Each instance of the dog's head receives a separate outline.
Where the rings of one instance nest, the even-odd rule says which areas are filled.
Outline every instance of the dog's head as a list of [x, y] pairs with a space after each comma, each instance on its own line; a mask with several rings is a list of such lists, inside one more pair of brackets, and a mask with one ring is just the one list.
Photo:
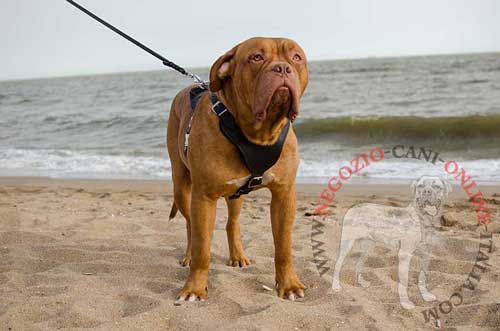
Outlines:
[[417, 208], [424, 214], [434, 217], [441, 215], [443, 206], [448, 195], [452, 189], [451, 185], [446, 181], [443, 180], [438, 177], [428, 176], [423, 176], [412, 183], [412, 189]]
[[293, 120], [298, 116], [299, 108], [299, 99], [303, 94], [308, 83], [308, 74], [306, 57], [301, 47], [294, 41], [282, 38], [267, 38], [257, 37], [245, 41], [239, 44], [218, 59], [213, 65], [210, 72], [210, 91], [215, 92], [222, 90], [226, 98], [233, 102], [235, 107], [231, 111], [238, 112], [235, 117], [251, 123], [255, 129], [261, 128], [264, 121], [268, 120], [273, 122], [283, 117], [287, 117]]

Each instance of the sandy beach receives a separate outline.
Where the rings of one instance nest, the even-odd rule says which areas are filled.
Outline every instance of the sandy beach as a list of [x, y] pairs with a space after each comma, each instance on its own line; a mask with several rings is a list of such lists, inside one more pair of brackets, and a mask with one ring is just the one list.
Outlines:
[[[394, 206], [406, 206], [410, 198], [408, 185], [353, 185], [345, 188], [326, 217], [312, 215], [322, 185], [297, 185], [298, 209], [295, 223], [293, 248], [296, 270], [307, 287], [306, 298], [293, 302], [279, 299], [274, 292], [273, 247], [269, 216], [269, 194], [264, 189], [246, 197], [241, 218], [243, 246], [253, 265], [245, 268], [227, 267], [228, 252], [225, 229], [226, 209], [222, 200], [219, 204], [212, 248], [212, 259], [209, 280], [209, 299], [203, 303], [174, 302], [189, 270], [178, 264], [185, 248], [185, 223], [180, 215], [169, 223], [168, 216], [172, 201], [172, 186], [168, 181], [62, 180], [43, 178], [5, 178], [0, 178], [0, 330], [194, 330], [399, 330], [406, 329], [493, 330], [500, 330], [500, 254], [496, 248], [489, 256], [489, 268], [482, 274], [478, 288], [464, 293], [463, 303], [448, 314], [441, 314], [439, 325], [433, 320], [426, 323], [422, 311], [437, 304], [422, 301], [416, 285], [416, 266], [412, 263], [409, 292], [417, 307], [408, 311], [400, 308], [397, 292], [397, 256], [395, 251], [379, 246], [367, 260], [364, 273], [373, 284], [368, 288], [362, 288], [354, 282], [353, 270], [355, 251], [348, 258], [341, 277], [343, 288], [342, 292], [331, 292], [332, 269], [339, 243], [339, 221], [347, 209], [356, 203], [369, 201]], [[433, 251], [428, 280], [429, 288], [441, 300], [446, 300], [464, 282], [472, 268], [478, 245], [479, 231], [472, 206], [457, 189], [446, 204], [444, 214], [448, 223], [440, 230], [444, 238], [439, 249]], [[498, 222], [500, 214], [500, 185], [483, 186], [494, 222]], [[489, 226], [495, 247], [500, 245], [497, 223]], [[320, 277], [317, 260], [326, 260], [327, 271]], [[320, 223], [320, 233], [312, 232], [313, 223]], [[317, 241], [323, 243], [319, 253], [312, 243]]]
[[[226, 2], [160, 1], [67, 1], [5, 0], [0, 7], [1, 50], [0, 55], [0, 331], [162, 331], [166, 330], [267, 331], [398, 331], [403, 330], [500, 331], [500, 33], [500, 1], [278, 1]], [[256, 185], [272, 187], [274, 199], [266, 188], [250, 192], [237, 202], [224, 200], [252, 190]], [[186, 222], [181, 213], [192, 217], [188, 246]]]

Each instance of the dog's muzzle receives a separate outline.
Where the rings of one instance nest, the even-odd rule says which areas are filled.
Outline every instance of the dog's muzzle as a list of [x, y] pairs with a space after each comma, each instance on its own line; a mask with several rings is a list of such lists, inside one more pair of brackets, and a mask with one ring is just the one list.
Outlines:
[[424, 213], [431, 216], [437, 216], [439, 212], [441, 207], [442, 201], [434, 192], [422, 192], [416, 199], [417, 204], [419, 209]]

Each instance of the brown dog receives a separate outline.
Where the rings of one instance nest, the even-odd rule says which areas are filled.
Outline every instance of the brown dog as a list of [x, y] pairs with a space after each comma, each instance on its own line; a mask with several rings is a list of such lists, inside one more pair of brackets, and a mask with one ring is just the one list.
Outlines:
[[[211, 110], [210, 93], [203, 93], [194, 113], [187, 157], [183, 150], [186, 130], [191, 113], [189, 93], [192, 86], [181, 91], [173, 100], [168, 123], [167, 144], [171, 162], [174, 188], [174, 204], [171, 217], [175, 216], [177, 208], [187, 220], [187, 251], [181, 263], [190, 266], [190, 273], [178, 299], [192, 301], [206, 298], [212, 233], [214, 227], [217, 199], [225, 196], [228, 207], [227, 235], [229, 246], [229, 265], [242, 267], [250, 264], [242, 248], [238, 220], [243, 198], [231, 200], [227, 198], [246, 182], [250, 175], [237, 149], [219, 130], [219, 117]], [[299, 110], [299, 101], [308, 83], [308, 72], [305, 54], [298, 44], [291, 40], [278, 38], [253, 38], [239, 44], [218, 59], [210, 70], [210, 91], [218, 97], [232, 114], [248, 140], [259, 145], [270, 145], [276, 142], [281, 131], [289, 120], [295, 119]], [[291, 254], [292, 230], [296, 210], [294, 184], [299, 159], [296, 135], [290, 126], [279, 160], [264, 174], [263, 183], [257, 188], [268, 187], [272, 193], [271, 210], [271, 219], [275, 250], [276, 285], [279, 296], [293, 300], [297, 296], [303, 297], [305, 288], [294, 271]]]

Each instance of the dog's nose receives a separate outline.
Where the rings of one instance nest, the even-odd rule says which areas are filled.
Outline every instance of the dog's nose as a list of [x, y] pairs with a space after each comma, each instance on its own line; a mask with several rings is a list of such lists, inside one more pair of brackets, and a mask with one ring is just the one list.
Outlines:
[[288, 63], [284, 62], [280, 62], [282, 63], [277, 63], [272, 66], [272, 71], [277, 72], [275, 73], [285, 74], [283, 73], [290, 74], [292, 71], [291, 67]]

